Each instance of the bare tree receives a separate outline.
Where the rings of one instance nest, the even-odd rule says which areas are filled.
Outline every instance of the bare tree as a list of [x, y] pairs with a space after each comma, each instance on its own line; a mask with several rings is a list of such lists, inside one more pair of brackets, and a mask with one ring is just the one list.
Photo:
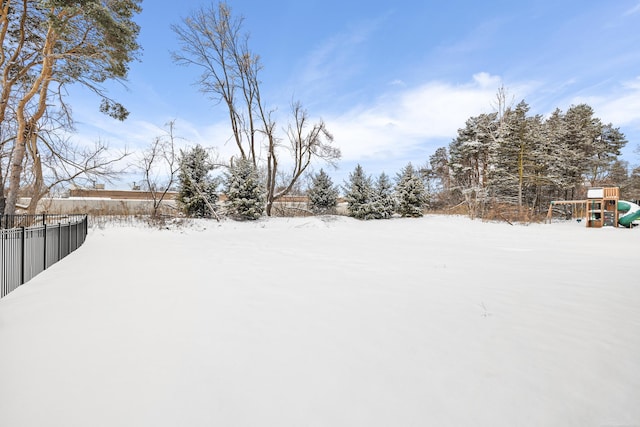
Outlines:
[[174, 61], [181, 65], [197, 66], [202, 72], [198, 82], [201, 91], [215, 102], [224, 102], [227, 108], [234, 139], [242, 158], [248, 158], [255, 161], [256, 155], [257, 119], [254, 107], [256, 103], [256, 91], [259, 87], [254, 78], [260, 69], [259, 58], [252, 55], [248, 50], [247, 42], [248, 38], [240, 34], [243, 18], [232, 18], [230, 7], [223, 2], [216, 6], [202, 7], [194, 12], [190, 17], [183, 19], [182, 26], [174, 25], [172, 28], [180, 40], [182, 53], [173, 52]]
[[[112, 152], [106, 143], [98, 141], [89, 146], [81, 146], [70, 143], [68, 139], [47, 139], [47, 137], [57, 138], [56, 134], [38, 133], [36, 144], [28, 144], [29, 155], [26, 159], [25, 173], [20, 187], [30, 189], [27, 193], [30, 197], [30, 201], [27, 207], [27, 214], [34, 214], [41, 199], [45, 196], [52, 193], [56, 188], [66, 187], [70, 184], [82, 186], [98, 180], [109, 181], [120, 175], [125, 169], [121, 162], [130, 154], [126, 151]], [[40, 149], [43, 145], [47, 149]]]
[[515, 98], [513, 96], [509, 97], [508, 90], [502, 84], [498, 89], [496, 93], [496, 98], [492, 105], [498, 121], [500, 125], [502, 125], [506, 114], [508, 110], [512, 109], [515, 102]]
[[[178, 64], [198, 67], [202, 72], [198, 81], [201, 91], [215, 101], [224, 103], [228, 111], [231, 128], [241, 158], [250, 160], [258, 168], [266, 162], [266, 190], [267, 198], [266, 213], [270, 215], [273, 202], [289, 192], [314, 158], [335, 162], [340, 156], [340, 151], [330, 145], [333, 140], [323, 121], [309, 126], [307, 113], [298, 102], [293, 105], [293, 123], [288, 129], [287, 134], [290, 144], [290, 153], [293, 159], [293, 170], [290, 181], [282, 191], [276, 191], [276, 178], [279, 172], [280, 141], [276, 133], [276, 123], [273, 118], [274, 110], [268, 109], [261, 95], [259, 73], [262, 68], [259, 56], [252, 53], [248, 47], [248, 35], [242, 32], [243, 17], [234, 17], [229, 6], [221, 1], [216, 6], [202, 7], [183, 20], [181, 25], [172, 26], [181, 44], [181, 52], [174, 53], [174, 59]], [[266, 159], [259, 157], [263, 150], [266, 154]]]
[[144, 185], [151, 195], [153, 203], [153, 207], [152, 216], [157, 218], [160, 207], [168, 193], [177, 181], [177, 176], [180, 169], [175, 143], [176, 138], [174, 133], [175, 121], [171, 121], [166, 125], [167, 129], [165, 135], [156, 137], [150, 145], [143, 153], [140, 159], [143, 176]]
[[277, 192], [275, 187], [276, 181], [275, 170], [270, 170], [274, 175], [268, 177], [268, 193], [273, 196], [267, 200], [267, 211], [269, 212], [274, 200], [288, 194], [294, 187], [314, 159], [321, 159], [333, 166], [341, 156], [340, 150], [331, 144], [334, 139], [332, 134], [327, 130], [325, 122], [321, 120], [319, 122], [310, 124], [308, 114], [300, 102], [294, 102], [291, 107], [293, 119], [287, 130], [287, 136], [290, 144], [289, 149], [293, 162], [293, 166], [288, 184]]

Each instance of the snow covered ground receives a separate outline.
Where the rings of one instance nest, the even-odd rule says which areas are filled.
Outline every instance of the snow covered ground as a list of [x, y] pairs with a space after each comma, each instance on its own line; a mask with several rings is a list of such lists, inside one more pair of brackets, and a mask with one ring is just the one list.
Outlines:
[[187, 229], [159, 230], [119, 226], [91, 230], [85, 246], [0, 301], [0, 427], [328, 426], [640, 426], [640, 229], [588, 229], [574, 222], [524, 226], [480, 222], [458, 217], [428, 216], [424, 218], [360, 222], [345, 217], [272, 219], [249, 223], [202, 221]]

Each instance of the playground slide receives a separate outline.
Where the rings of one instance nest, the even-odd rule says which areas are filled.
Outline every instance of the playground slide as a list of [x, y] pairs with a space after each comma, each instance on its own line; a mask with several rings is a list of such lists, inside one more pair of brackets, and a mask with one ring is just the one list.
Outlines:
[[626, 213], [620, 214], [618, 220], [619, 224], [628, 228], [632, 227], [632, 222], [637, 219], [640, 219], [640, 206], [634, 203], [626, 201], [620, 200], [618, 202], [618, 210]]

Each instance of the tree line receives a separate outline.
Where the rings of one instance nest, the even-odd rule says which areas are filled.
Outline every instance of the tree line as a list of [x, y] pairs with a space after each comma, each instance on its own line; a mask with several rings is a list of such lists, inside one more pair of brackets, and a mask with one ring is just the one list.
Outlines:
[[[104, 91], [102, 84], [110, 80], [125, 81], [130, 63], [138, 59], [141, 49], [137, 42], [140, 29], [133, 18], [141, 12], [141, 0], [3, 0], [0, 12], [0, 77], [2, 84], [0, 95], [0, 213], [15, 214], [20, 196], [31, 198], [26, 211], [34, 213], [39, 200], [57, 186], [88, 183], [117, 175], [116, 165], [129, 153], [107, 154], [107, 145], [99, 141], [90, 147], [73, 145], [67, 137], [75, 125], [66, 98], [66, 86], [80, 83], [98, 96], [102, 112], [118, 120], [125, 120], [129, 112]], [[533, 215], [544, 210], [551, 200], [583, 198], [586, 186], [619, 185], [625, 197], [640, 199], [640, 168], [630, 170], [619, 154], [627, 142], [620, 129], [601, 121], [588, 104], [573, 105], [566, 111], [556, 110], [547, 117], [532, 114], [525, 100], [514, 106], [507, 105], [505, 89], [498, 90], [496, 111], [469, 118], [448, 146], [437, 149], [425, 165], [410, 172], [420, 178], [425, 195], [411, 196], [383, 175], [374, 182], [358, 167], [343, 188], [351, 216], [365, 219], [389, 217], [391, 212], [412, 216], [411, 207], [402, 207], [402, 201], [414, 197], [415, 207], [438, 209], [464, 208], [473, 216], [484, 216], [486, 212], [510, 205]], [[226, 2], [200, 7], [172, 27], [181, 48], [172, 54], [176, 64], [196, 68], [201, 92], [225, 108], [237, 152], [229, 159], [207, 159], [204, 153], [176, 150], [173, 122], [168, 125], [167, 133], [155, 139], [141, 155], [140, 168], [146, 189], [154, 194], [154, 214], [168, 191], [177, 184], [193, 193], [182, 205], [197, 204], [201, 212], [211, 202], [216, 185], [226, 185], [226, 195], [252, 193], [270, 216], [275, 202], [284, 195], [300, 191], [313, 163], [321, 162], [335, 167], [341, 155], [324, 120], [313, 121], [301, 101], [293, 101], [284, 123], [276, 122], [276, 110], [262, 95], [260, 56], [249, 48], [249, 34], [243, 29], [243, 17], [235, 15]], [[185, 167], [189, 161], [226, 167], [225, 177], [209, 182], [196, 170]], [[256, 206], [248, 208], [254, 217]]]
[[572, 105], [566, 112], [556, 109], [547, 117], [530, 114], [530, 106], [523, 100], [514, 107], [505, 107], [504, 88], [498, 91], [498, 107], [496, 111], [469, 118], [448, 146], [437, 149], [421, 171], [427, 185], [433, 195], [431, 207], [440, 209], [463, 205], [471, 216], [482, 216], [491, 210], [506, 206], [516, 206], [519, 211], [534, 215], [545, 211], [551, 200], [570, 200], [584, 198], [587, 186], [620, 186], [625, 197], [640, 198], [640, 168], [636, 168], [629, 175], [628, 164], [620, 159], [621, 150], [627, 142], [623, 133], [616, 127], [599, 119], [588, 104]]
[[[177, 202], [180, 209], [189, 217], [217, 217], [226, 216], [240, 220], [258, 220], [265, 212], [267, 203], [264, 176], [249, 159], [235, 159], [225, 173], [216, 175], [212, 173], [217, 166], [205, 148], [198, 146], [185, 150], [181, 150], [177, 175], [178, 189]], [[329, 175], [322, 169], [317, 173], [311, 175], [306, 188], [298, 188], [297, 191], [307, 196], [306, 206], [300, 209], [309, 214], [320, 215], [337, 214], [338, 201], [340, 193], [344, 194], [347, 215], [362, 220], [391, 218], [395, 214], [405, 217], [421, 217], [428, 204], [428, 194], [419, 171], [410, 162], [397, 174], [394, 185], [388, 175], [381, 173], [375, 181], [365, 172], [361, 165], [357, 165], [342, 187], [335, 185]], [[220, 191], [224, 196], [224, 203], [219, 203]], [[165, 194], [166, 181], [163, 190], [155, 194]], [[158, 198], [158, 203], [162, 203], [162, 198]]]

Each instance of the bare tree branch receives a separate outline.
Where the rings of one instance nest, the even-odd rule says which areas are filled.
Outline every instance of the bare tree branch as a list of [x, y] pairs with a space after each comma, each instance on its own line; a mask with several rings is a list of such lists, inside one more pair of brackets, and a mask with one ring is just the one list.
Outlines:
[[175, 121], [170, 121], [167, 125], [166, 134], [155, 138], [150, 145], [143, 153], [140, 159], [142, 164], [141, 168], [146, 189], [150, 192], [153, 202], [153, 217], [157, 216], [161, 205], [167, 194], [171, 189], [177, 180], [177, 175], [180, 169], [175, 142], [177, 138], [174, 133]]

